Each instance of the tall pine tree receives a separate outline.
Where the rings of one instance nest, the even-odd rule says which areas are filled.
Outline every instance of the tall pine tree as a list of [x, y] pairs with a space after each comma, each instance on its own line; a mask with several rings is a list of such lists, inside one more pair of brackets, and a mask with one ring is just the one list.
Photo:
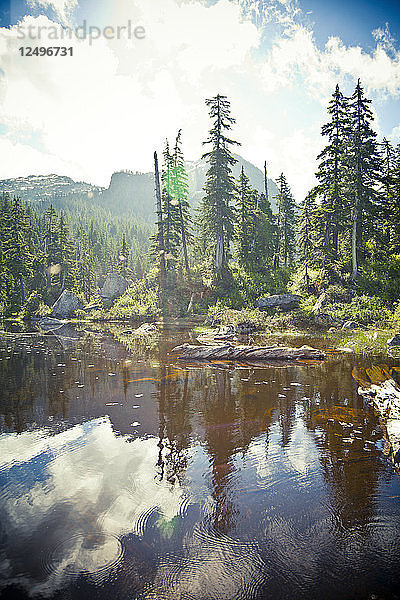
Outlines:
[[235, 185], [232, 175], [232, 166], [237, 162], [231, 151], [231, 147], [239, 143], [228, 137], [227, 133], [235, 123], [235, 119], [231, 116], [230, 103], [225, 96], [219, 94], [206, 101], [213, 124], [208, 137], [204, 144], [211, 144], [211, 150], [202, 156], [209, 164], [204, 188], [205, 194], [200, 207], [200, 224], [204, 247], [208, 255], [213, 255], [214, 270], [223, 279], [228, 267], [228, 262], [230, 251], [230, 245], [233, 238], [235, 217], [234, 210], [232, 203], [234, 197]]

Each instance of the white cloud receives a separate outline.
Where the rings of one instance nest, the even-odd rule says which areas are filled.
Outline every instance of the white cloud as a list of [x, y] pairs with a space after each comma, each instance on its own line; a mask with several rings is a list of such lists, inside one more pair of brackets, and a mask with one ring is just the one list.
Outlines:
[[[183, 490], [177, 485], [173, 486], [154, 477], [159, 451], [156, 438], [138, 439], [129, 442], [123, 437], [116, 437], [107, 416], [72, 428], [63, 433], [51, 435], [45, 430], [0, 436], [1, 461], [0, 471], [7, 474], [8, 487], [2, 498], [2, 523], [9, 540], [7, 546], [10, 556], [4, 550], [0, 563], [3, 586], [13, 582], [12, 559], [13, 547], [36, 531], [37, 542], [46, 566], [47, 577], [35, 579], [33, 575], [18, 575], [18, 584], [23, 584], [32, 596], [41, 595], [48, 596], [61, 587], [70, 576], [83, 570], [100, 579], [120, 557], [123, 550], [119, 539], [128, 534], [142, 535], [147, 517], [156, 510], [167, 523], [180, 511], [184, 498]], [[17, 465], [32, 474], [25, 478], [19, 470], [18, 479], [14, 479], [12, 468]], [[38, 535], [41, 530], [47, 531], [47, 535]], [[54, 514], [58, 514], [58, 519], [54, 522]]]
[[400, 125], [394, 128], [388, 137], [395, 143], [400, 143]]
[[50, 7], [54, 11], [56, 15], [60, 20], [61, 23], [67, 24], [73, 11], [78, 5], [78, 0], [28, 0], [28, 5], [34, 7], [41, 7], [47, 11]]
[[[107, 25], [126, 25], [128, 19], [146, 28], [145, 40], [129, 39], [124, 35], [120, 40], [72, 41], [74, 57], [20, 57], [18, 50], [22, 43], [17, 37], [17, 28], [0, 31], [0, 66], [6, 77], [0, 80], [0, 122], [9, 128], [1, 143], [8, 157], [0, 166], [0, 178], [32, 173], [38, 168], [42, 174], [56, 170], [106, 186], [112, 172], [119, 169], [151, 170], [153, 149], [161, 149], [165, 137], [174, 137], [179, 128], [183, 129], [184, 149], [188, 159], [197, 159], [210, 124], [203, 99], [219, 92], [229, 95], [238, 126], [233, 135], [242, 142], [241, 153], [260, 166], [267, 157], [272, 167], [271, 175], [276, 178], [283, 169], [299, 201], [312, 185], [315, 168], [315, 151], [320, 149], [319, 125], [325, 118], [325, 107], [336, 84], [361, 78], [367, 92], [397, 98], [400, 90], [400, 51], [395, 51], [388, 30], [375, 31], [376, 47], [371, 54], [356, 46], [346, 46], [339, 38], [331, 38], [322, 49], [317, 47], [311, 29], [302, 24], [298, 3], [290, 0], [220, 0], [210, 6], [199, 0], [180, 2], [176, 0], [120, 0], [111, 5]], [[41, 0], [43, 6], [50, 3], [63, 23], [75, 5], [75, 0]], [[300, 106], [312, 114], [306, 123], [285, 118], [281, 109], [283, 103], [289, 115]], [[46, 16], [34, 18], [26, 16], [21, 25], [55, 26]], [[277, 24], [276, 34], [266, 45], [262, 35], [264, 25]], [[55, 44], [46, 38], [40, 41], [45, 46]], [[254, 17], [254, 23], [243, 17], [243, 12]], [[269, 118], [279, 110], [280, 119]]]

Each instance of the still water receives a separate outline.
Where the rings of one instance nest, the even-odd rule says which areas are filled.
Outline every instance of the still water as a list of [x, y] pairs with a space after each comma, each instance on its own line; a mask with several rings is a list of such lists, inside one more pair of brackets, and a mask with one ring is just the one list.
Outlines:
[[[135, 341], [130, 334], [76, 331], [70, 327], [60, 335], [0, 335], [0, 598], [18, 600], [27, 598], [66, 599], [238, 600], [243, 599], [389, 599], [400, 598], [400, 479], [385, 455], [384, 437], [375, 414], [356, 393], [358, 385], [351, 372], [377, 365], [377, 359], [363, 360], [351, 354], [332, 355], [325, 363], [255, 367], [237, 364], [183, 364], [168, 350], [191, 337], [189, 329], [165, 328], [157, 338]], [[400, 365], [394, 360], [384, 368]]]

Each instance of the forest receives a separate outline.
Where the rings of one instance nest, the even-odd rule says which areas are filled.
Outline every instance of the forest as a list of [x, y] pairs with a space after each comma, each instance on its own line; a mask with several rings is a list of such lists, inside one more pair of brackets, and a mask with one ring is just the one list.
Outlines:
[[289, 182], [283, 172], [276, 181], [279, 192], [273, 203], [278, 209], [273, 213], [267, 185], [267, 165], [264, 161], [265, 193], [253, 189], [243, 168], [237, 181], [232, 177], [232, 167], [236, 162], [233, 150], [241, 144], [232, 138], [235, 122], [228, 97], [219, 94], [206, 101], [211, 127], [203, 142], [208, 170], [202, 199], [196, 211], [190, 209], [181, 130], [171, 143], [166, 141], [159, 166], [157, 151], [154, 157], [155, 191], [155, 224], [153, 229], [144, 227], [133, 214], [119, 218], [95, 209], [84, 215], [79, 203], [65, 211], [51, 205], [35, 206], [9, 194], [2, 194], [0, 214], [0, 312], [7, 317], [33, 317], [48, 314], [52, 304], [64, 289], [72, 290], [86, 303], [99, 302], [99, 286], [107, 273], [116, 271], [131, 281], [131, 285], [115, 305], [93, 313], [92, 318], [131, 318], [160, 315], [185, 316], [188, 307], [198, 314], [224, 307], [238, 310], [252, 307], [259, 296], [291, 292], [302, 295], [304, 311], [324, 291], [335, 304], [336, 314], [358, 320], [362, 323], [379, 322], [393, 325], [400, 316], [400, 144], [396, 147], [387, 139], [377, 140], [371, 104], [359, 80], [353, 94], [347, 98], [336, 85], [328, 106], [326, 122], [321, 131], [324, 147], [316, 159], [316, 184], [303, 199], [294, 199]]

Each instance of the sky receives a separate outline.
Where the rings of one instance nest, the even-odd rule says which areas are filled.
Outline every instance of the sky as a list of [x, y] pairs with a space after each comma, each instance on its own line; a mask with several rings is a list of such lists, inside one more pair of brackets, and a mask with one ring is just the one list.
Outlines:
[[[319, 131], [327, 118], [326, 108], [337, 82], [346, 96], [351, 94], [359, 77], [373, 105], [375, 130], [380, 138], [387, 137], [394, 143], [400, 143], [400, 6], [398, 1], [334, 0], [74, 0], [0, 0], [0, 179], [27, 175], [56, 173], [107, 187], [112, 173], [118, 170], [151, 171], [154, 150], [162, 151], [165, 139], [174, 140], [178, 129], [182, 128], [183, 150], [188, 161], [201, 157], [210, 122], [204, 100], [220, 93], [228, 96], [236, 122], [231, 136], [242, 144], [238, 152], [261, 169], [266, 159], [270, 178], [277, 178], [282, 171], [286, 176], [297, 201], [301, 201], [315, 182], [316, 158], [324, 143]], [[131, 30], [141, 26], [137, 37], [121, 29], [119, 39], [89, 38], [57, 41], [66, 27], [85, 27], [127, 27], [130, 20]], [[21, 57], [20, 47], [65, 45], [73, 48], [73, 56]]]

